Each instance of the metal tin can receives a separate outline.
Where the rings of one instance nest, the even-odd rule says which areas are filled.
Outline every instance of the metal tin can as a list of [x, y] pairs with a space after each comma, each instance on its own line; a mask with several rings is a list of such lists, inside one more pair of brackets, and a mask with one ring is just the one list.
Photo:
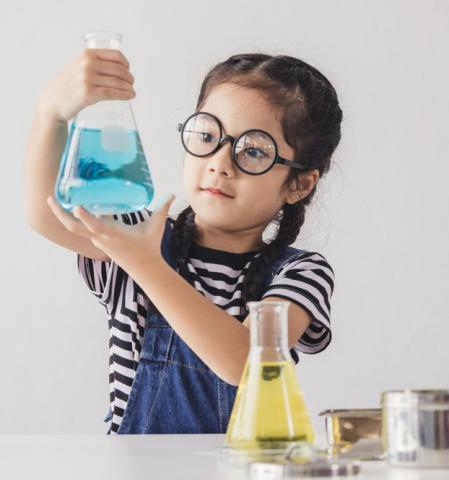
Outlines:
[[387, 460], [391, 465], [417, 467], [449, 467], [449, 390], [403, 390], [401, 391], [389, 391], [383, 392], [381, 397], [382, 411], [382, 441]]
[[348, 451], [361, 441], [366, 440], [376, 440], [379, 445], [374, 450], [370, 444], [371, 452], [365, 452], [369, 459], [378, 458], [381, 453], [381, 423], [382, 417], [380, 408], [359, 408], [357, 409], [334, 409], [323, 411], [319, 415], [324, 417], [327, 440], [328, 454], [335, 456], [341, 455]]

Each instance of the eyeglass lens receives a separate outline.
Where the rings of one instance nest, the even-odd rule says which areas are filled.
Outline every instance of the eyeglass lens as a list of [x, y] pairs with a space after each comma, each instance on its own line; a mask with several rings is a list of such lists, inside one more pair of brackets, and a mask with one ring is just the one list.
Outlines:
[[[235, 159], [241, 169], [250, 173], [258, 173], [266, 171], [272, 164], [276, 155], [276, 148], [272, 140], [265, 132], [254, 130], [246, 133], [238, 138], [234, 147]], [[205, 156], [211, 154], [217, 147], [221, 138], [221, 129], [219, 124], [215, 118], [209, 115], [200, 113], [191, 117], [184, 126], [182, 133], [184, 145], [188, 152], [197, 156]]]

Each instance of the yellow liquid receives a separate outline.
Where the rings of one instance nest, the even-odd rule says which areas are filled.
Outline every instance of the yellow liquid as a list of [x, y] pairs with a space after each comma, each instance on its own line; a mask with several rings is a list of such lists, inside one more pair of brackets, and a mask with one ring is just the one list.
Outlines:
[[284, 362], [263, 362], [251, 364], [247, 362], [240, 383], [226, 433], [226, 441], [229, 446], [234, 448], [255, 449], [265, 448], [269, 449], [284, 448], [286, 442], [301, 441], [314, 442], [314, 434], [313, 429], [296, 376], [294, 365], [289, 361]]

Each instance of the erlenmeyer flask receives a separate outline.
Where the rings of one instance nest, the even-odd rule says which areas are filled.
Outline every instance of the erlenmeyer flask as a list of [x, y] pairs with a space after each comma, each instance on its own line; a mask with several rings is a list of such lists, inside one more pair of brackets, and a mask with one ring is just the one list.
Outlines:
[[[154, 195], [153, 185], [148, 165], [142, 146], [130, 102], [119, 100], [105, 100], [85, 108], [74, 117], [62, 157], [55, 187], [55, 197], [64, 209], [71, 211], [79, 204], [93, 214], [114, 214], [134, 212], [143, 208], [150, 203]], [[106, 32], [85, 35], [86, 48], [108, 48], [119, 49], [121, 44], [121, 34]]]
[[314, 432], [297, 379], [294, 365], [288, 349], [288, 302], [248, 302], [250, 313], [250, 332], [251, 344], [249, 353], [231, 414], [226, 434], [226, 442], [229, 447], [239, 449], [283, 449], [291, 442], [314, 442]]

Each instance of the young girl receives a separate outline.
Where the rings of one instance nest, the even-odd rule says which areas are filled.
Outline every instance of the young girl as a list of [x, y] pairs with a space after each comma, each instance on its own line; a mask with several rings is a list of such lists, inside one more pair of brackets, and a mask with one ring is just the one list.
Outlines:
[[[334, 87], [317, 69], [294, 57], [257, 54], [234, 55], [213, 68], [203, 80], [195, 113], [177, 127], [185, 151], [183, 182], [189, 204], [174, 220], [168, 214], [174, 195], [154, 209], [126, 215], [97, 218], [78, 206], [72, 215], [63, 210], [51, 197], [67, 132], [67, 121], [84, 107], [105, 99], [129, 100], [135, 96], [128, 62], [118, 50], [88, 49], [72, 62], [41, 94], [28, 145], [26, 169], [26, 208], [28, 221], [35, 230], [56, 243], [78, 253], [78, 270], [90, 290], [107, 309], [110, 337], [110, 412], [104, 421], [112, 421], [108, 433], [225, 433], [238, 385], [249, 350], [249, 319], [246, 304], [249, 300], [288, 301], [289, 346], [293, 361], [298, 362], [297, 351], [314, 354], [325, 349], [331, 340], [330, 321], [330, 300], [334, 285], [333, 270], [322, 255], [290, 247], [297, 238], [319, 178], [328, 171], [333, 153], [339, 143], [342, 114]], [[267, 226], [276, 229], [268, 243], [262, 238]]]

